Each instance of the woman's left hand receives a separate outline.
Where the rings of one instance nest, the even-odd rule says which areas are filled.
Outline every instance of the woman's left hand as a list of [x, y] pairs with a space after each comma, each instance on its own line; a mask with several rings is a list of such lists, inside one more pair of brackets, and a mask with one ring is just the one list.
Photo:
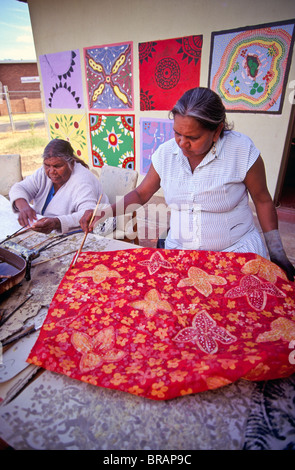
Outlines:
[[273, 263], [277, 264], [280, 268], [284, 270], [287, 276], [288, 280], [294, 282], [295, 270], [294, 266], [292, 264], [284, 253], [280, 253], [276, 254], [277, 253], [271, 253], [270, 255], [270, 259]]
[[34, 225], [30, 228], [35, 231], [47, 234], [51, 233], [54, 230], [60, 230], [61, 228], [60, 220], [57, 218], [43, 218], [34, 223]]

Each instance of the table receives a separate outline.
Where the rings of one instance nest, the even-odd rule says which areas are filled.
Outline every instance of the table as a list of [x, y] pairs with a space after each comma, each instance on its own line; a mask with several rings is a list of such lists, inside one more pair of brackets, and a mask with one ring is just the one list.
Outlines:
[[[287, 379], [256, 383], [242, 380], [222, 388], [166, 401], [153, 401], [126, 393], [93, 386], [36, 367], [25, 362], [28, 352], [36, 340], [38, 331], [21, 340], [3, 354], [3, 363], [0, 367], [0, 373], [9, 375], [21, 368], [14, 376], [0, 383], [0, 437], [15, 449], [56, 450], [172, 450], [176, 451], [193, 450], [278, 449], [295, 448], [295, 412], [293, 407], [295, 376]], [[1, 329], [0, 340], [19, 330], [25, 321], [33, 321], [35, 317], [45, 315], [52, 298], [73, 257], [73, 253], [80, 245], [83, 234], [79, 233], [66, 238], [63, 242], [45, 252], [32, 262], [31, 279], [14, 288], [1, 303], [0, 307], [9, 311], [29, 294], [34, 294]], [[137, 248], [131, 244], [90, 234], [87, 238], [83, 251], [109, 251]], [[34, 245], [41, 243], [43, 235], [35, 234], [22, 241]]]

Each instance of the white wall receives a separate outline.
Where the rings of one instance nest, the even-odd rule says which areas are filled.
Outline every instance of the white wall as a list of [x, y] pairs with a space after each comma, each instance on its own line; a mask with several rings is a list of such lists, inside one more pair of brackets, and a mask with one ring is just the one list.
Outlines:
[[[139, 157], [140, 150], [139, 133], [139, 118], [152, 116], [167, 118], [167, 112], [151, 111], [141, 112], [139, 108], [139, 84], [138, 43], [147, 41], [199, 34], [203, 34], [200, 86], [207, 86], [208, 78], [211, 32], [295, 18], [295, 0], [289, 0], [170, 0], [43, 0], [28, 0], [37, 56], [48, 53], [58, 52], [79, 48], [83, 64], [83, 47], [129, 41], [133, 41], [134, 49], [134, 95], [136, 122], [136, 144], [137, 168], [140, 168]], [[282, 115], [275, 115], [244, 113], [228, 113], [228, 120], [235, 123], [235, 129], [247, 134], [252, 138], [260, 150], [265, 161], [270, 192], [274, 195], [283, 152], [292, 103], [288, 98], [293, 89], [287, 87]], [[293, 51], [293, 58], [289, 75], [288, 83], [295, 79], [295, 64]], [[84, 101], [87, 103], [84, 73]]]

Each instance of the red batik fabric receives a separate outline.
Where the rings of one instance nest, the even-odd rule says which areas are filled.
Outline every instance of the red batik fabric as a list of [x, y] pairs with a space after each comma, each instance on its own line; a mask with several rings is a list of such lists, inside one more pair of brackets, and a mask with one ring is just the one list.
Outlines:
[[202, 35], [178, 38], [141, 43], [139, 45], [140, 97], [140, 110], [168, 110], [172, 109], [176, 102], [186, 90], [199, 86], [202, 43]]
[[39, 337], [30, 354], [28, 362], [94, 385], [123, 391], [156, 400], [163, 400], [216, 388], [229, 384], [241, 378], [252, 380], [265, 380], [288, 376], [295, 372], [295, 363], [291, 347], [295, 348], [295, 286], [276, 265], [258, 255], [197, 251], [161, 250], [140, 248], [130, 250], [110, 252], [83, 252], [75, 265], [66, 273], [53, 299]]

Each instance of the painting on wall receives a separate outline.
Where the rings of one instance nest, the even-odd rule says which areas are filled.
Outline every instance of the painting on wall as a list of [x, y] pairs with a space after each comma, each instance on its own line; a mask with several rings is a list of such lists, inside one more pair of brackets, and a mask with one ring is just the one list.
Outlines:
[[125, 43], [84, 48], [84, 53], [88, 98], [88, 106], [90, 110], [101, 110], [105, 111], [116, 110], [133, 110], [133, 47], [131, 42]]
[[295, 20], [286, 21], [212, 33], [208, 86], [216, 92], [222, 99], [227, 111], [265, 113], [280, 114], [282, 109], [294, 42], [294, 26]]
[[144, 111], [147, 110], [170, 110], [185, 91], [191, 88], [199, 86], [202, 43], [203, 39], [201, 35], [170, 39], [139, 43], [139, 61], [140, 83], [140, 109]]
[[101, 167], [105, 164], [112, 166], [131, 169], [135, 169], [135, 144], [134, 121], [134, 115], [114, 115], [90, 114], [89, 119], [92, 157], [92, 162], [94, 167]]
[[89, 160], [87, 140], [87, 122], [85, 114], [48, 114], [48, 122], [50, 135], [52, 139], [57, 138], [69, 141], [73, 148], [77, 156], [88, 164]]
[[79, 109], [84, 106], [82, 80], [81, 77], [81, 68], [79, 50], [72, 50], [63, 52], [48, 54], [39, 56], [39, 61], [42, 79], [46, 107], [54, 109], [58, 108], [63, 109]]
[[143, 175], [147, 173], [151, 163], [151, 158], [153, 154], [161, 144], [169, 140], [174, 137], [173, 125], [173, 121], [169, 119], [165, 119], [147, 118], [148, 119], [141, 118], [140, 121], [141, 145], [141, 152], [140, 171]]

